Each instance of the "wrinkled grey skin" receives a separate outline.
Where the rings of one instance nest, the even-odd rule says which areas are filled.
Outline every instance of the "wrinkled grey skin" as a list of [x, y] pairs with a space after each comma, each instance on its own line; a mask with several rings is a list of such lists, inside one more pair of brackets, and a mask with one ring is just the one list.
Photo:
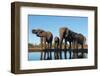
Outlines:
[[55, 50], [54, 55], [55, 59], [60, 59], [60, 54], [59, 47], [60, 41], [59, 37], [56, 36], [54, 39], [54, 46]]
[[[44, 42], [45, 49], [51, 49], [52, 47], [52, 43], [53, 37], [52, 33], [48, 31], [47, 33], [46, 31], [39, 29], [34, 29], [31, 31], [39, 37], [42, 38], [42, 44]], [[51, 51], [47, 51], [49, 50], [45, 51], [44, 59], [46, 59], [46, 52], [48, 55], [47, 59], [52, 59], [52, 56]], [[46, 46], [47, 44], [47, 48]]]

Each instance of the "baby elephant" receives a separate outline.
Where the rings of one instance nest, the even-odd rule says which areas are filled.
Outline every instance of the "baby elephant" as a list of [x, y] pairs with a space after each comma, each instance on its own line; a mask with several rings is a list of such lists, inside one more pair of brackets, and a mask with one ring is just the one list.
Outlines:
[[54, 49], [55, 47], [54, 58], [56, 59], [60, 59], [60, 55], [59, 48], [59, 41], [60, 43], [59, 37], [56, 36], [54, 39]]

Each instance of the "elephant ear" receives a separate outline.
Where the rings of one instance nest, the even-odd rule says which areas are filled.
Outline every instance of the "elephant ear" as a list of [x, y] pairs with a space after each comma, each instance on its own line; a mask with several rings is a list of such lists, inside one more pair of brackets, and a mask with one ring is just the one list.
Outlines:
[[47, 31], [49, 32], [46, 32], [46, 36], [48, 40], [49, 39], [51, 38], [51, 32]]
[[46, 37], [46, 33], [47, 32], [43, 31], [41, 33], [43, 37]]

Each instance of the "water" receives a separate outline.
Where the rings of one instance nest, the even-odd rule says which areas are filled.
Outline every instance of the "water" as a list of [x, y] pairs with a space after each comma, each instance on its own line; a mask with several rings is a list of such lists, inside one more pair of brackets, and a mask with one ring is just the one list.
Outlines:
[[[41, 52], [29, 52], [28, 55], [28, 59], [29, 61], [34, 60], [40, 60]], [[54, 60], [54, 52], [52, 52], [52, 60]], [[62, 52], [62, 59], [64, 59], [64, 52]], [[67, 52], [67, 59], [69, 59], [69, 52]], [[83, 58], [87, 58], [87, 54], [84, 54], [85, 57]], [[73, 55], [73, 54], [72, 53], [72, 55]]]

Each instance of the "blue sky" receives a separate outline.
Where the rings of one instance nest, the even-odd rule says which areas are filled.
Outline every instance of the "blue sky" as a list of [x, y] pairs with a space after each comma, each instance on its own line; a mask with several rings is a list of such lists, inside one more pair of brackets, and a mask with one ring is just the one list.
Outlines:
[[53, 37], [58, 36], [59, 38], [59, 28], [62, 27], [67, 27], [75, 32], [83, 34], [87, 39], [88, 35], [88, 17], [83, 17], [69, 16], [57, 16], [43, 15], [29, 15], [28, 18], [28, 28], [29, 26], [28, 32], [29, 38], [28, 36], [28, 41], [29, 43], [38, 44], [40, 43], [40, 38], [38, 37], [34, 34], [32, 34], [32, 29], [40, 29], [38, 28], [45, 30], [45, 31], [49, 31], [53, 33]]

